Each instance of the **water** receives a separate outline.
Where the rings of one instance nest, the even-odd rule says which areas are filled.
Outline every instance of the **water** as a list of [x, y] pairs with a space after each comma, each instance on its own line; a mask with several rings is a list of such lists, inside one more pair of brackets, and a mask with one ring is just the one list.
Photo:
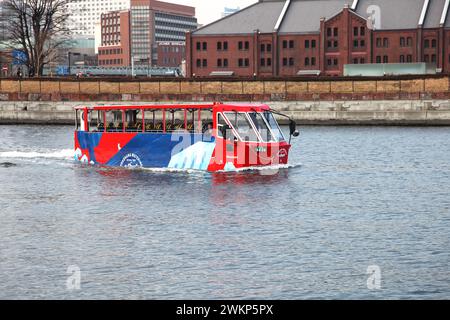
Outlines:
[[[228, 173], [171, 172], [145, 170], [137, 171], [88, 167], [71, 161], [72, 127], [0, 126], [0, 298], [15, 299], [41, 298], [72, 299], [110, 298], [115, 299], [313, 299], [450, 299], [450, 128], [322, 127], [304, 127], [300, 138], [294, 140], [290, 168], [280, 169], [278, 173], [263, 171]], [[81, 270], [81, 290], [68, 290], [67, 283], [69, 265]], [[381, 288], [368, 286], [368, 266], [379, 267]]]

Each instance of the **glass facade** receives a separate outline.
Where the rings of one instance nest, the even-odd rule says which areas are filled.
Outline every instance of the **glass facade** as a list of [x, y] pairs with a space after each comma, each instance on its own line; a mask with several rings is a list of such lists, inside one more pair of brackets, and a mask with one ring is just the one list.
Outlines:
[[157, 43], [162, 41], [173, 42], [177, 41], [184, 42], [186, 31], [191, 31], [197, 29], [197, 21], [196, 17], [173, 14], [165, 12], [154, 11], [150, 6], [131, 6], [131, 50], [135, 65], [142, 65], [147, 66], [157, 64], [158, 58], [157, 47]]
[[150, 6], [133, 6], [131, 9], [131, 45], [132, 59], [134, 59], [135, 64], [142, 64], [147, 65], [150, 63], [151, 59], [150, 18]]
[[156, 12], [155, 15], [155, 41], [185, 41], [185, 35], [186, 31], [191, 31], [197, 29], [197, 20], [195, 17], [191, 17], [175, 15], [166, 13]]

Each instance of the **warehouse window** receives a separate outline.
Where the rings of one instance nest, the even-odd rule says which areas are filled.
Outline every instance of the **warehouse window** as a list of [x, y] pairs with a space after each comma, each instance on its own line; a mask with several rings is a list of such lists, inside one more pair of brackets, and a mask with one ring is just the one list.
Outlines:
[[410, 47], [412, 46], [412, 39], [413, 38], [409, 37], [407, 39], [407, 46]]
[[376, 41], [376, 47], [381, 47], [382, 45], [382, 39], [381, 38], [377, 38]]

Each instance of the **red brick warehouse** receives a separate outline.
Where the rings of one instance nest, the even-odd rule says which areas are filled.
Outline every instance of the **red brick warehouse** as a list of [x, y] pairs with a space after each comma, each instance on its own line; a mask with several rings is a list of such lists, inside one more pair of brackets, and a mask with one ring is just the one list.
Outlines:
[[237, 76], [277, 77], [306, 74], [343, 75], [344, 64], [432, 62], [444, 72], [450, 71], [450, 37], [449, 0], [261, 0], [253, 5], [195, 31], [188, 33], [186, 38], [187, 56], [187, 75], [205, 77], [216, 71], [228, 71]]

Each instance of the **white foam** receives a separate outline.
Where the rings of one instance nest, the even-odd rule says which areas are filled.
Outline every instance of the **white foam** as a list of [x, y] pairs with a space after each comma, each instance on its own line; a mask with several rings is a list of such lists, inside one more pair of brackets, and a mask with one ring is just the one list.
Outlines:
[[278, 164], [280, 165], [262, 166], [253, 166], [242, 168], [238, 168], [231, 170], [225, 170], [219, 172], [234, 172], [253, 171], [272, 171], [276, 170], [293, 168], [301, 166], [301, 164]]
[[[226, 173], [234, 172], [257, 171], [267, 171], [271, 170], [273, 171], [283, 169], [287, 169], [299, 167], [301, 166], [300, 162], [299, 164], [284, 164], [268, 166], [260, 166], [240, 168], [231, 170], [220, 170], [217, 172]], [[181, 172], [193, 174], [196, 173], [212, 173], [206, 170], [190, 169], [168, 168], [149, 168], [143, 167], [138, 169], [148, 171], [159, 173], [167, 173], [165, 172], [172, 173]]]
[[189, 169], [169, 168], [153, 168], [141, 167], [143, 168], [139, 168], [139, 170], [152, 171], [150, 172], [161, 173], [167, 173], [165, 172], [174, 173], [180, 172], [183, 173], [204, 173], [208, 171], [193, 169]]
[[23, 159], [35, 159], [39, 158], [52, 159], [74, 159], [74, 149], [63, 149], [56, 151], [43, 151], [39, 152], [35, 151], [8, 151], [0, 152], [0, 158], [7, 158], [12, 159], [16, 158]]

